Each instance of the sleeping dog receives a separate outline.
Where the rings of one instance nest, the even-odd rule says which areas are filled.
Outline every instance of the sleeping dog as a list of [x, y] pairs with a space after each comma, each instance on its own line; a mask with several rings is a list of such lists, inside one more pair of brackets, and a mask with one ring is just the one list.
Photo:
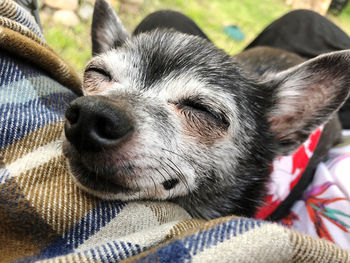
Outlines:
[[96, 0], [92, 27], [93, 57], [86, 67], [82, 87], [84, 95], [71, 103], [66, 111], [65, 136], [63, 150], [76, 183], [84, 190], [103, 199], [128, 200], [169, 200], [182, 206], [193, 216], [207, 219], [234, 214], [252, 217], [263, 201], [270, 180], [271, 164], [277, 157], [293, 153], [304, 143], [315, 129], [332, 119], [332, 124], [323, 126], [323, 134], [310, 164], [314, 166], [324, 157], [330, 147], [339, 139], [340, 129], [334, 114], [348, 97], [350, 88], [350, 51], [336, 52], [320, 56], [305, 62], [295, 55], [272, 49], [247, 51], [235, 57], [230, 56], [205, 39], [170, 30], [160, 29], [134, 36], [130, 36], [106, 0]]

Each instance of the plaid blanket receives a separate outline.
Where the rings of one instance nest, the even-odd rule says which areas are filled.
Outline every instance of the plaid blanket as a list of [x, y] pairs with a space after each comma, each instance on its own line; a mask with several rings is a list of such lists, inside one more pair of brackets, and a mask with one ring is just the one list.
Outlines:
[[64, 110], [67, 104], [79, 94], [80, 80], [71, 68], [56, 54], [47, 45], [38, 27], [32, 17], [23, 9], [10, 0], [0, 0], [0, 181], [0, 262], [116, 262], [124, 260], [128, 262], [325, 262], [350, 262], [350, 253], [329, 242], [298, 233], [273, 223], [257, 220], [232, 216], [209, 221], [191, 218], [187, 212], [175, 204], [164, 202], [121, 202], [103, 201], [84, 193], [77, 188], [69, 173], [61, 148]]

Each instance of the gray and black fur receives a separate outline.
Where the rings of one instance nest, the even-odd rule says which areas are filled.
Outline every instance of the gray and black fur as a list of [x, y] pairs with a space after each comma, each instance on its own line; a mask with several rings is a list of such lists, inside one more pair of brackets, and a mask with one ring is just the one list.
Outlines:
[[[332, 118], [325, 125], [317, 146], [302, 176], [291, 192], [288, 196], [269, 217], [268, 219], [276, 221], [280, 220], [288, 214], [295, 201], [300, 199], [303, 193], [312, 180], [318, 164], [326, 159], [330, 148], [341, 142], [341, 125], [337, 114], [333, 114]], [[264, 46], [260, 46], [245, 51], [235, 56], [244, 70], [252, 74], [257, 78], [264, 78], [264, 75], [279, 72], [305, 62], [306, 60], [295, 54], [284, 50]]]
[[293, 152], [308, 136], [317, 127], [330, 119], [348, 96], [350, 87], [350, 52], [346, 51], [325, 55], [280, 72], [269, 71], [264, 74], [254, 73], [238, 58], [233, 58], [204, 39], [169, 30], [156, 30], [130, 37], [106, 0], [96, 0], [92, 31], [94, 56], [85, 68], [83, 89], [84, 96], [72, 102], [66, 112], [64, 152], [68, 158], [71, 171], [79, 186], [91, 193], [104, 199], [129, 200], [151, 199], [156, 200], [168, 200], [178, 203], [194, 216], [208, 219], [232, 214], [252, 216], [262, 201], [266, 191], [272, 160], [279, 155]]

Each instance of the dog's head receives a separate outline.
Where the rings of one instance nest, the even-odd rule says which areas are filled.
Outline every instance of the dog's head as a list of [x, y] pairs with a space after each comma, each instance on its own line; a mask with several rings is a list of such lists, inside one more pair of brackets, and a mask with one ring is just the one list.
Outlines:
[[68, 158], [71, 171], [78, 184], [88, 192], [105, 199], [132, 200], [145, 199], [172, 200], [182, 205], [193, 215], [208, 218], [231, 214], [252, 215], [263, 197], [271, 163], [274, 157], [295, 150], [317, 126], [328, 120], [331, 114], [339, 108], [349, 94], [350, 72], [349, 68], [350, 58], [349, 52], [340, 52], [326, 55], [258, 81], [243, 72], [233, 58], [217, 48], [207, 40], [169, 30], [157, 30], [131, 37], [124, 28], [111, 7], [105, 0], [96, 0], [92, 29], [93, 57], [85, 69], [83, 87], [84, 95], [71, 103], [66, 112], [64, 153]]

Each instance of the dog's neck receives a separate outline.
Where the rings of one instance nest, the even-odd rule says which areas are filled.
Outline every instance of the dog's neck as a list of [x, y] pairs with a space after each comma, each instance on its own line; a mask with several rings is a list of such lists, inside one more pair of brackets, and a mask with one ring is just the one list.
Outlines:
[[255, 215], [255, 218], [262, 219], [267, 219], [289, 195], [301, 178], [319, 142], [323, 130], [323, 126], [321, 126], [313, 132], [310, 136], [293, 154], [286, 156], [280, 156], [274, 160], [271, 169], [271, 177], [268, 187], [268, 193], [265, 197], [265, 203], [260, 207]]

